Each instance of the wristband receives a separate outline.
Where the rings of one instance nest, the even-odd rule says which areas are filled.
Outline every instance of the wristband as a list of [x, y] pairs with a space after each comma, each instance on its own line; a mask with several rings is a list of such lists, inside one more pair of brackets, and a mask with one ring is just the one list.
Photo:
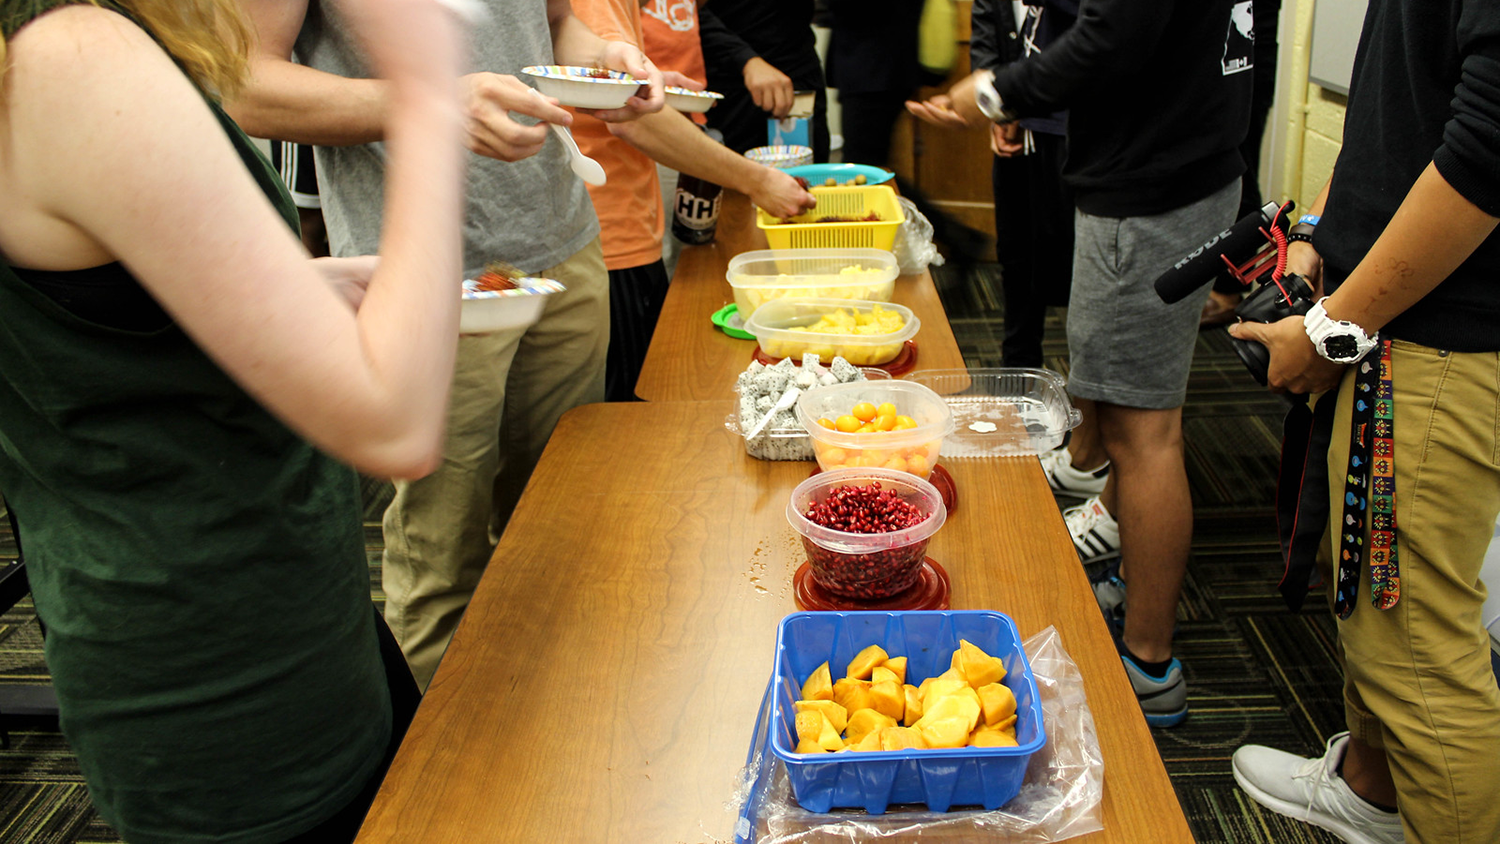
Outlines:
[[1287, 234], [1287, 240], [1290, 242], [1302, 242], [1311, 243], [1313, 235], [1315, 231], [1315, 224], [1311, 224], [1301, 221], [1291, 226]]
[[990, 70], [983, 70], [975, 77], [975, 88], [976, 104], [981, 113], [993, 122], [1001, 124], [1010, 123], [1018, 119], [1017, 115], [1012, 111], [1006, 108], [994, 84], [994, 72]]
[[1298, 224], [1306, 224], [1311, 226], [1315, 226], [1321, 222], [1321, 215], [1305, 214], [1298, 219]]

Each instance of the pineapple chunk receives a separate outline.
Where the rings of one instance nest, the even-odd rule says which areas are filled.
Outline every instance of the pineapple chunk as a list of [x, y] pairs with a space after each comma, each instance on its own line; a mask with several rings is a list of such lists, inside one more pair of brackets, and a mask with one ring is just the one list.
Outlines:
[[806, 700], [833, 700], [833, 692], [830, 669], [828, 663], [824, 662], [811, 674], [803, 685], [801, 691], [801, 699]]
[[859, 652], [849, 664], [846, 674], [848, 678], [863, 680], [870, 679], [873, 669], [884, 664], [888, 658], [888, 654], [879, 645], [871, 645]]

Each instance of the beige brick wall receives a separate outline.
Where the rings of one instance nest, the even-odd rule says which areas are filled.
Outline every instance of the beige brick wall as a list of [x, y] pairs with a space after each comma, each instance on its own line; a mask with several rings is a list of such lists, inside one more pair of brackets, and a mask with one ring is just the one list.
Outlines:
[[1342, 142], [1346, 97], [1307, 81], [1308, 55], [1312, 29], [1314, 0], [1295, 0], [1295, 28], [1287, 56], [1288, 66], [1282, 78], [1286, 80], [1281, 93], [1288, 103], [1285, 114], [1287, 139], [1279, 191], [1283, 197], [1295, 200], [1300, 209], [1314, 199], [1331, 174]]

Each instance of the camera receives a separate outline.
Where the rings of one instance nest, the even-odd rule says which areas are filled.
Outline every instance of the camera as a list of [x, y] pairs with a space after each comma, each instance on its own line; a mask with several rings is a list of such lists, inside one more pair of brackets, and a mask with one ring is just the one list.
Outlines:
[[[1244, 297], [1235, 310], [1236, 316], [1247, 322], [1272, 323], [1289, 316], [1305, 315], [1312, 306], [1313, 289], [1300, 274], [1285, 274], [1278, 282], [1264, 281], [1253, 291]], [[1231, 337], [1230, 340], [1237, 355], [1260, 384], [1266, 385], [1270, 351], [1260, 343]]]

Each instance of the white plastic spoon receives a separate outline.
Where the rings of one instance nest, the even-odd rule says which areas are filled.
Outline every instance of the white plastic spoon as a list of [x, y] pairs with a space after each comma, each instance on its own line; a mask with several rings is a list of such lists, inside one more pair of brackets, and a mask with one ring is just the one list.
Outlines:
[[[573, 172], [589, 185], [601, 186], [606, 183], [606, 175], [603, 167], [596, 161], [583, 154], [568, 129], [558, 124], [548, 123], [553, 132], [558, 136], [570, 153], [570, 166]], [[544, 97], [541, 93], [532, 88], [533, 93], [538, 97]]]
[[801, 389], [794, 386], [787, 388], [770, 410], [744, 435], [744, 439], [748, 441], [756, 437], [775, 415], [791, 407], [801, 394]]

